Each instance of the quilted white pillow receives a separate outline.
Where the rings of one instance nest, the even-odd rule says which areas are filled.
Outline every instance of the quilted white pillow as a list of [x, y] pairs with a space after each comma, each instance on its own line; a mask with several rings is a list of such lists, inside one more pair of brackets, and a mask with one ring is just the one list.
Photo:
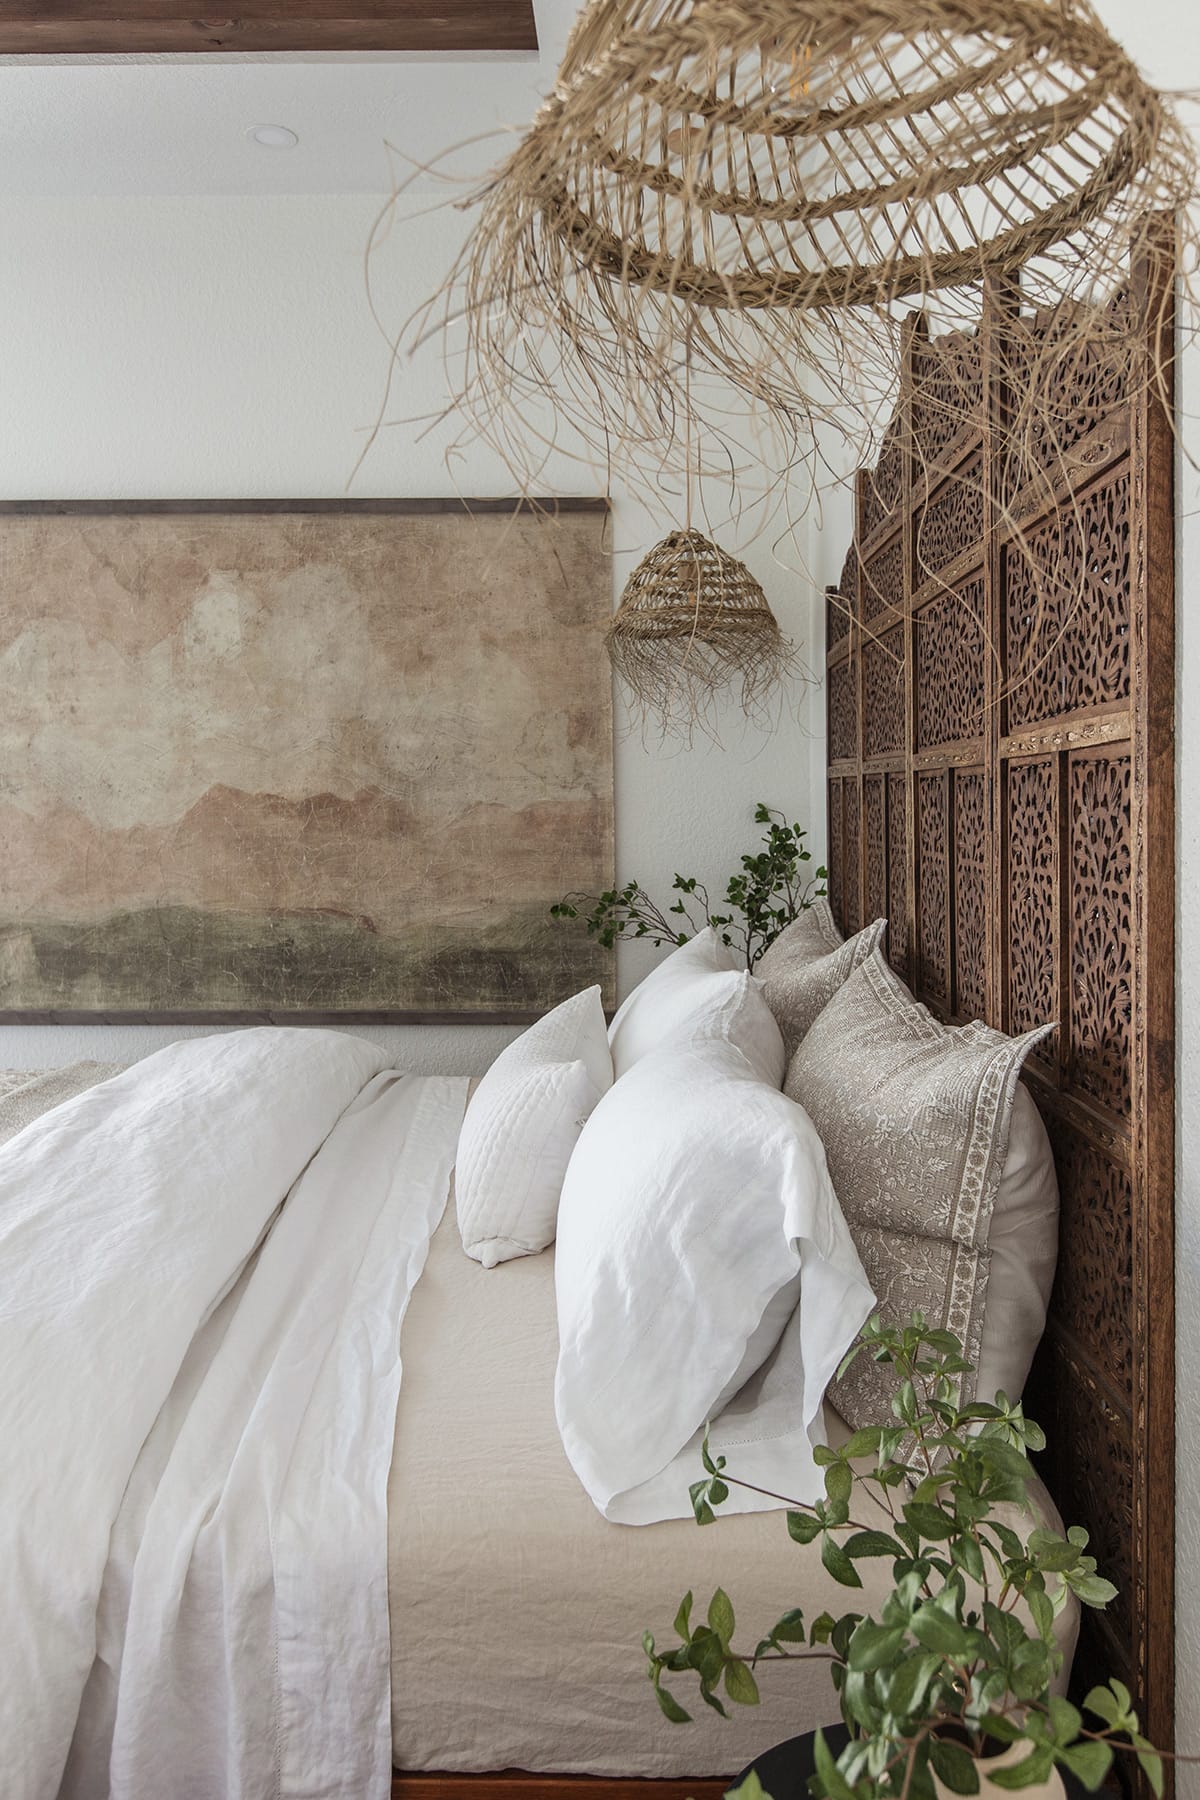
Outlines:
[[[634, 1524], [689, 1515], [688, 1487], [699, 1475], [699, 1437], [712, 1417], [711, 1442], [745, 1481], [807, 1500], [823, 1491], [811, 1448], [819, 1440], [823, 1391], [874, 1302], [830, 1181], [820, 1140], [805, 1112], [755, 1073], [746, 1058], [723, 1036], [689, 1026], [619, 1079], [589, 1120], [572, 1157], [562, 1194], [555, 1262], [560, 1349], [556, 1378], [556, 1414], [566, 1454], [597, 1507], [612, 1521]], [[774, 1502], [735, 1486], [727, 1510], [757, 1510]], [[768, 1359], [718, 1419], [732, 1388], [749, 1380], [748, 1360]]]
[[748, 974], [741, 958], [709, 927], [672, 953], [637, 986], [620, 1007], [608, 1031], [615, 1077], [620, 1077], [686, 1026], [710, 1028], [740, 1050], [762, 1078], [778, 1088], [782, 1083], [786, 1060], [782, 1037], [762, 994], [762, 983]]
[[467, 1109], [458, 1145], [455, 1182], [458, 1223], [465, 1252], [488, 1268], [515, 1257], [540, 1252], [554, 1239], [560, 1192], [570, 1156], [588, 1116], [612, 1084], [613, 1071], [599, 986], [593, 986], [556, 1007], [504, 1050], [484, 1076]]

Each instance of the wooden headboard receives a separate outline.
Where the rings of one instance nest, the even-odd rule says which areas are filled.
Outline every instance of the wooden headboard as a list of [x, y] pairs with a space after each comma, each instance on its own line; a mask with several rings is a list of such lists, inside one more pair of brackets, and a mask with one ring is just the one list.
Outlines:
[[1026, 1072], [1054, 1145], [1062, 1199], [1060, 1262], [1049, 1327], [1026, 1401], [1049, 1435], [1044, 1473], [1068, 1523], [1084, 1523], [1101, 1566], [1122, 1591], [1106, 1615], [1089, 1614], [1078, 1667], [1123, 1675], [1140, 1698], [1152, 1738], [1172, 1742], [1174, 1484], [1173, 1143], [1174, 1136], [1173, 439], [1159, 384], [1146, 379], [1157, 343], [1170, 353], [1173, 266], [1164, 242], [1107, 310], [1118, 352], [1065, 355], [1049, 375], [1053, 428], [1006, 446], [1005, 433], [1032, 350], [1057, 329], [1053, 317], [1022, 314], [1015, 289], [987, 293], [976, 332], [932, 339], [921, 319], [907, 325], [900, 402], [874, 469], [856, 475], [855, 536], [839, 583], [826, 597], [830, 900], [845, 932], [886, 914], [890, 962], [929, 1006], [952, 1021], [979, 1017], [1008, 1032], [1053, 1019], [1059, 1028]]

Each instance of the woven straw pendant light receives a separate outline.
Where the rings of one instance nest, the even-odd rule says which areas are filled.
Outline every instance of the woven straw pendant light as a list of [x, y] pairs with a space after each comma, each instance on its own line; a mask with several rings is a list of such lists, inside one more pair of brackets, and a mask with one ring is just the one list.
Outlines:
[[751, 712], [785, 673], [792, 655], [761, 587], [745, 565], [698, 532], [690, 528], [673, 532], [650, 551], [631, 575], [605, 637], [613, 668], [646, 713], [657, 715], [665, 729], [679, 724], [686, 732], [706, 716], [718, 691], [739, 680], [742, 709]]
[[[1145, 240], [1148, 215], [1182, 211], [1195, 191], [1195, 151], [1187, 132], [1084, 0], [588, 0], [576, 25], [553, 91], [515, 152], [479, 193], [477, 226], [444, 291], [444, 318], [466, 321], [457, 403], [521, 479], [532, 475], [526, 420], [543, 404], [627, 481], [682, 464], [678, 346], [686, 340], [700, 370], [734, 384], [783, 442], [764, 478], [792, 490], [819, 428], [891, 414], [882, 394], [896, 373], [900, 303], [937, 298], [939, 317], [970, 331], [977, 316], [979, 283], [1019, 275], [1027, 306], [1054, 307], [1118, 284]], [[730, 441], [726, 401], [696, 416], [715, 446]], [[848, 447], [856, 460], [872, 454], [868, 429]]]

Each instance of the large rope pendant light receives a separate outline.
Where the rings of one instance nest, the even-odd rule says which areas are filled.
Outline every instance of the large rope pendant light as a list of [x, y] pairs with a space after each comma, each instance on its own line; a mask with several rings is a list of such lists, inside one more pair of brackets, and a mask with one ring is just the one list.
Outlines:
[[[681, 464], [679, 345], [686, 340], [699, 370], [734, 384], [782, 439], [769, 476], [782, 485], [809, 456], [816, 427], [869, 417], [862, 393], [894, 380], [900, 304], [937, 297], [941, 316], [967, 323], [978, 313], [978, 283], [1020, 273], [1030, 303], [1057, 306], [1118, 284], [1143, 239], [1149, 213], [1181, 209], [1195, 189], [1191, 139], [1084, 0], [589, 0], [574, 29], [554, 90], [518, 148], [481, 193], [475, 231], [445, 290], [440, 323], [465, 318], [466, 343], [456, 336], [459, 404], [520, 477], [531, 472], [530, 418], [549, 408], [556, 442], [573, 425], [591, 454], [633, 479]], [[728, 403], [696, 412], [710, 443], [721, 444]]]

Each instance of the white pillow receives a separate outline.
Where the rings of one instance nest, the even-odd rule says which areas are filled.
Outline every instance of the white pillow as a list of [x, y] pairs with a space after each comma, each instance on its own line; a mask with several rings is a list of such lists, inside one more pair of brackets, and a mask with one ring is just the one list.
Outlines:
[[786, 1063], [782, 1037], [762, 994], [762, 983], [748, 974], [741, 960], [709, 926], [671, 954], [627, 996], [608, 1029], [614, 1072], [618, 1079], [687, 1024], [710, 1024], [747, 1056], [762, 1078], [780, 1087]]
[[[698, 1438], [736, 1376], [740, 1388], [748, 1376], [743, 1359], [774, 1298], [799, 1275], [800, 1295], [758, 1391], [753, 1383], [713, 1426], [712, 1442], [744, 1479], [805, 1500], [819, 1496], [823, 1481], [812, 1460], [826, 1385], [874, 1302], [831, 1185], [820, 1140], [805, 1112], [759, 1076], [727, 1038], [691, 1027], [623, 1075], [591, 1116], [572, 1157], [560, 1202], [556, 1270], [560, 1349], [556, 1380], [556, 1411], [565, 1453], [603, 1515], [629, 1524], [689, 1514], [688, 1485], [700, 1476]], [[774, 1503], [735, 1486], [729, 1509], [753, 1511]]]
[[455, 1182], [458, 1223], [465, 1252], [488, 1268], [508, 1259], [541, 1251], [553, 1240], [560, 1193], [568, 1162], [587, 1117], [612, 1084], [613, 1074], [599, 985], [592, 987], [557, 1006], [505, 1049], [485, 1074], [467, 1109], [458, 1144]]

